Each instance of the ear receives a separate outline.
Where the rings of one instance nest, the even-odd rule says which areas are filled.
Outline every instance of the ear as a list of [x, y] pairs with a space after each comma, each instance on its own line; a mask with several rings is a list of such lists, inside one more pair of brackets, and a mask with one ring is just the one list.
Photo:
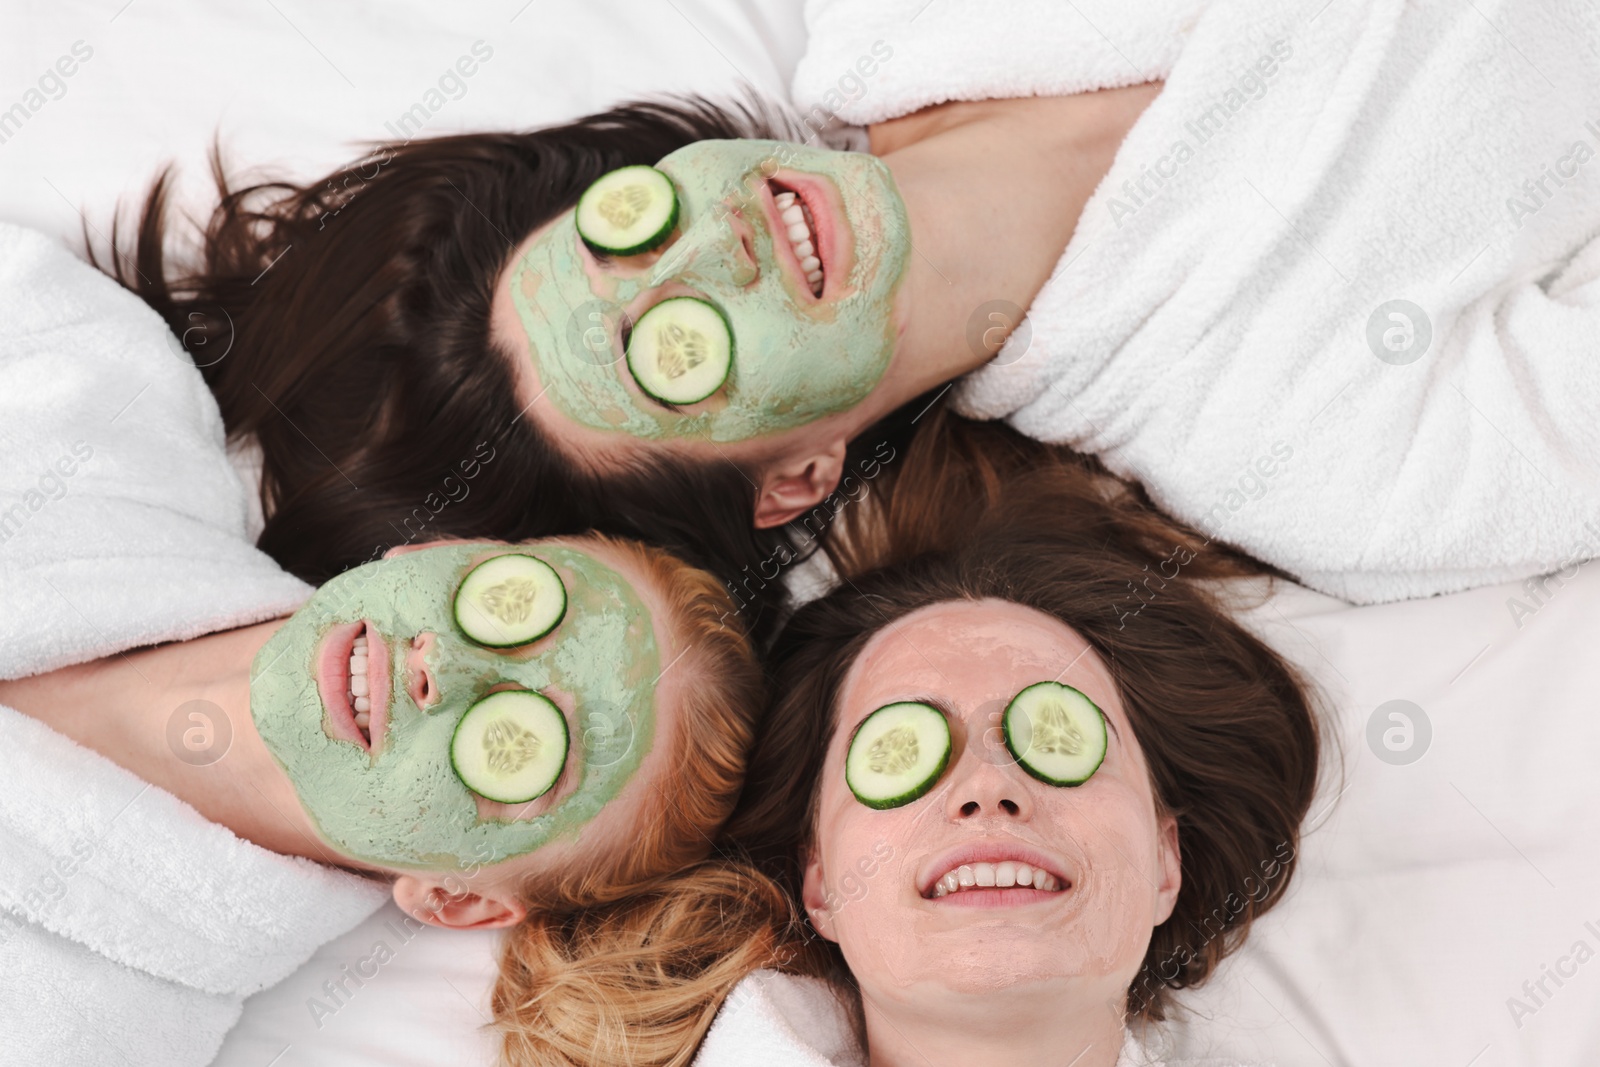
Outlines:
[[1158, 885], [1157, 911], [1154, 925], [1158, 926], [1170, 917], [1175, 906], [1181, 887], [1181, 857], [1176, 820], [1173, 816], [1167, 815], [1162, 818], [1158, 841], [1159, 880]]
[[402, 874], [392, 885], [394, 900], [403, 912], [425, 923], [447, 929], [486, 929], [508, 927], [520, 923], [527, 913], [527, 908], [513, 897], [490, 891], [481, 894], [468, 891], [450, 892], [439, 880]]
[[795, 519], [827, 498], [838, 487], [844, 466], [847, 442], [841, 438], [831, 443], [821, 452], [814, 452], [800, 459], [775, 464], [764, 472], [754, 515], [754, 526], [762, 529], [781, 526]]
[[833, 910], [827, 900], [828, 895], [824, 889], [823, 874], [820, 861], [814, 849], [808, 858], [802, 882], [802, 903], [814, 927], [820, 935], [831, 941], [837, 941], [833, 926]]
[[407, 554], [432, 548], [454, 544], [475, 543], [482, 543], [495, 539], [486, 539], [470, 540], [462, 538], [446, 538], [420, 543], [395, 545], [385, 551], [382, 558], [386, 559], [393, 558]]

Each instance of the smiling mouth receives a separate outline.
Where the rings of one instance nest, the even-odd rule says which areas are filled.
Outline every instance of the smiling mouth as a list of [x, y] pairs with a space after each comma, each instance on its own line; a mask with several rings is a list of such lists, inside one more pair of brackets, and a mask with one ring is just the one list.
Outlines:
[[335, 739], [350, 742], [373, 754], [379, 749], [386, 733], [390, 682], [389, 648], [381, 634], [365, 620], [333, 627], [325, 636], [318, 661], [317, 689], [328, 720], [329, 732]]
[[[774, 232], [775, 243], [784, 243], [792, 255], [790, 265], [798, 274], [813, 297], [820, 298], [825, 288], [827, 276], [823, 253], [825, 244], [819, 237], [819, 230], [813, 206], [802, 191], [786, 186], [775, 180], [767, 180], [780, 223], [780, 229]], [[781, 233], [783, 241], [776, 242]]]
[[933, 859], [931, 869], [924, 867], [919, 887], [924, 900], [939, 902], [940, 906], [1008, 907], [1061, 899], [1074, 888], [1068, 867], [1048, 853], [1017, 842], [976, 841]]
[[1062, 889], [1061, 881], [1045, 870], [1035, 868], [1026, 863], [1008, 860], [997, 863], [983, 862], [959, 865], [936, 880], [931, 891], [924, 895], [929, 899], [936, 899], [951, 895], [982, 889], [1009, 890], [1013, 889], [1034, 890], [1046, 893], [1059, 893]]

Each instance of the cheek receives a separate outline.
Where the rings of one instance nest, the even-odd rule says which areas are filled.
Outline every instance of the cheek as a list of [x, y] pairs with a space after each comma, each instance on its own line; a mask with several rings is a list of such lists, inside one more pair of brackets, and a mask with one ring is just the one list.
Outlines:
[[1134, 799], [1119, 791], [1108, 790], [1067, 807], [1055, 821], [1054, 839], [1077, 842], [1081, 876], [1073, 891], [1079, 896], [1076, 920], [1069, 929], [1060, 929], [1063, 973], [1114, 976], [1130, 981], [1142, 961], [1154, 924], [1160, 880], [1157, 826]]

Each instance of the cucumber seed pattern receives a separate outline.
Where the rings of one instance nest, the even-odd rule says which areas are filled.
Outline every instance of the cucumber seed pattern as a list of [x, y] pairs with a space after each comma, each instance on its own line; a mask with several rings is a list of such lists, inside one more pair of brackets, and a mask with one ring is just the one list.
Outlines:
[[1033, 713], [1032, 734], [1030, 747], [1044, 754], [1076, 756], [1083, 752], [1086, 739], [1073, 721], [1066, 707], [1057, 700], [1039, 704]]
[[650, 192], [642, 183], [632, 183], [605, 191], [595, 209], [610, 224], [620, 229], [625, 229], [637, 223], [650, 203]]
[[899, 725], [873, 741], [868, 750], [868, 766], [871, 771], [881, 774], [902, 774], [916, 765], [919, 757], [919, 747], [915, 731], [907, 725]]
[[675, 380], [704, 363], [709, 355], [709, 339], [701, 331], [688, 329], [676, 322], [669, 322], [662, 325], [656, 333], [658, 349], [657, 364], [661, 373], [670, 380]]
[[537, 595], [537, 583], [534, 579], [523, 576], [512, 576], [494, 585], [482, 593], [480, 601], [483, 607], [502, 621], [509, 624], [519, 624], [526, 621], [531, 614]]
[[516, 774], [537, 757], [543, 745], [536, 735], [507, 718], [502, 718], [488, 727], [483, 736], [487, 767], [492, 773], [504, 776]]

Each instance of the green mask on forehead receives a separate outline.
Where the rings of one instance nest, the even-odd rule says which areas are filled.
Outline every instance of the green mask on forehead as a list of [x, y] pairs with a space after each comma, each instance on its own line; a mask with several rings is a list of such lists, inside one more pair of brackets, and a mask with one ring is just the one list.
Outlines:
[[[700, 141], [669, 154], [656, 165], [675, 185], [680, 209], [678, 228], [649, 270], [629, 278], [594, 263], [578, 235], [572, 210], [560, 216], [507, 272], [509, 291], [545, 398], [582, 426], [654, 439], [690, 437], [728, 443], [788, 430], [854, 407], [869, 395], [889, 365], [897, 334], [893, 306], [911, 246], [906, 211], [887, 167], [871, 155], [828, 151], [778, 141]], [[720, 308], [735, 339], [733, 368], [721, 390], [689, 412], [668, 411], [650, 401], [630, 378], [619, 337], [624, 313], [635, 322], [652, 304], [671, 295], [697, 295]], [[821, 179], [836, 189], [851, 249], [827, 267], [846, 278], [828, 280], [825, 301], [812, 301], [777, 250], [788, 235], [773, 232], [762, 205], [766, 179], [781, 168]], [[733, 214], [744, 218], [753, 234], [754, 278], [743, 256]]]
[[[558, 545], [477, 545], [438, 546], [354, 568], [327, 583], [262, 647], [252, 667], [251, 709], [259, 734], [287, 774], [322, 836], [343, 854], [375, 865], [440, 869], [492, 863], [533, 851], [553, 839], [573, 836], [631, 781], [654, 740], [654, 685], [661, 670], [650, 611], [624, 577], [581, 550]], [[503, 683], [530, 690], [570, 694], [567, 773], [581, 776], [572, 791], [538, 816], [486, 820], [479, 817], [478, 799], [451, 770], [450, 745], [456, 725], [472, 704]], [[464, 637], [453, 623], [452, 604], [458, 584], [479, 561], [508, 552], [531, 554], [555, 567], [567, 589], [568, 609], [556, 629], [532, 645], [505, 651], [487, 650]], [[388, 723], [372, 754], [353, 741], [339, 740], [316, 683], [320, 651], [331, 629], [365, 620], [388, 647]], [[439, 699], [424, 710], [408, 694], [406, 660], [415, 636], [436, 635], [426, 659]]]

